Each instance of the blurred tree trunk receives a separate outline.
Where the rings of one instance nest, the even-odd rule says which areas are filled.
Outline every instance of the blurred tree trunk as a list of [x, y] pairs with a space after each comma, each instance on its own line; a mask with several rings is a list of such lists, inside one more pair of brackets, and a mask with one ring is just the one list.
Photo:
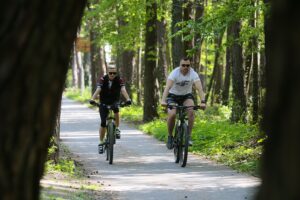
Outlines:
[[157, 72], [157, 77], [159, 82], [161, 86], [160, 88], [160, 92], [162, 92], [163, 88], [163, 87], [165, 84], [168, 73], [168, 68], [169, 64], [167, 58], [167, 44], [166, 25], [167, 27], [166, 21], [164, 17], [160, 17], [162, 18], [158, 21], [157, 27], [158, 37], [158, 48], [159, 54]]
[[125, 86], [128, 93], [131, 99], [132, 99], [132, 92], [131, 87], [133, 82], [132, 81], [133, 62], [134, 54], [135, 54], [134, 51], [130, 50], [126, 50], [122, 52], [122, 68], [120, 69], [122, 73], [122, 75], [125, 80]]
[[300, 139], [300, 116], [299, 112], [300, 108], [300, 81], [299, 77], [300, 71], [300, 61], [299, 57], [300, 49], [300, 42], [299, 37], [300, 33], [299, 14], [300, 4], [290, 0], [279, 0], [277, 1], [271, 1], [271, 9], [270, 18], [266, 18], [265, 25], [265, 33], [267, 88], [265, 111], [263, 119], [263, 129], [267, 135], [267, 139], [263, 156], [262, 177], [262, 184], [257, 199], [262, 200], [300, 199], [300, 156], [299, 158], [300, 147], [299, 143]]
[[[226, 50], [226, 59], [225, 74], [223, 87], [222, 96], [222, 104], [224, 105], [228, 105], [229, 103], [229, 98], [230, 82], [231, 78], [232, 60], [232, 49], [231, 47], [227, 45]], [[232, 26], [228, 26], [227, 29], [227, 43], [230, 43], [231, 38], [232, 39], [233, 32]]]
[[96, 43], [97, 34], [93, 29], [91, 32], [90, 30], [91, 49], [91, 53], [90, 57], [91, 61], [91, 80], [92, 84], [91, 91], [92, 95], [95, 92], [96, 88], [96, 83], [99, 76], [103, 76], [106, 72], [105, 65], [104, 59], [105, 60], [102, 46], [99, 47]]
[[[200, 68], [201, 60], [202, 39], [200, 33], [196, 33], [194, 39], [194, 45], [196, 48], [196, 52], [194, 55], [194, 66], [195, 70], [203, 75], [203, 70], [202, 72]], [[202, 0], [195, 0], [196, 7], [195, 12], [195, 21], [197, 22], [201, 22], [204, 12], [204, 1]], [[202, 78], [201, 76], [200, 78]]]
[[[192, 19], [192, 2], [189, 0], [184, 0], [184, 6], [185, 4], [183, 11], [183, 21], [187, 22], [188, 21]], [[188, 50], [191, 50], [193, 47], [194, 46], [192, 38], [191, 40], [184, 39], [183, 44], [183, 55], [184, 57], [188, 57], [190, 58], [192, 63], [194, 63], [192, 55], [188, 55]], [[183, 35], [184, 38], [191, 33], [188, 32], [185, 32]]]
[[233, 62], [232, 71], [232, 75], [233, 97], [233, 102], [231, 120], [233, 122], [245, 121], [246, 109], [246, 99], [244, 89], [244, 77], [243, 62], [242, 51], [242, 47], [238, 40], [240, 36], [241, 22], [239, 21], [235, 21], [237, 22], [233, 22], [232, 26], [233, 30], [233, 36], [234, 42], [232, 48], [232, 64]]
[[143, 121], [147, 122], [152, 120], [158, 116], [157, 109], [157, 101], [158, 101], [156, 92], [156, 80], [155, 73], [156, 69], [157, 51], [157, 32], [156, 28], [157, 18], [157, 6], [156, 2], [149, 1], [145, 2], [147, 3], [146, 9], [147, 21], [146, 25], [145, 46], [145, 61], [144, 84], [144, 112]]
[[[259, 88], [258, 73], [258, 55], [257, 51], [258, 47], [258, 40], [257, 36], [253, 36], [253, 37], [251, 40], [253, 51], [252, 56], [253, 54], [252, 63], [252, 121], [253, 123], [257, 123], [258, 122], [259, 108]], [[253, 16], [253, 20], [251, 20], [251, 25], [254, 29], [256, 27], [257, 21], [257, 15], [258, 15], [257, 11], [254, 11]], [[257, 0], [252, 0], [253, 6], [256, 6]]]
[[0, 199], [7, 200], [32, 200], [39, 199], [40, 186], [39, 181], [43, 173], [50, 138], [53, 130], [66, 76], [73, 45], [86, 1], [82, 0], [48, 1], [33, 1], [29, 0], [25, 3], [20, 1], [10, 1], [1, 5], [0, 12], [0, 18], [1, 36], [0, 49], [2, 57], [0, 61], [1, 70], [0, 83], [0, 114], [5, 117], [0, 120], [1, 131], [0, 136]]
[[[183, 57], [184, 53], [182, 38], [182, 36], [181, 35], [177, 35], [179, 36], [172, 37], [172, 60], [173, 68], [174, 68], [178, 67], [180, 63], [180, 59]], [[182, 7], [183, 1], [181, 0], [173, 0], [172, 9], [172, 23], [171, 25], [172, 35], [178, 32], [180, 29], [176, 24], [182, 21]]]
[[78, 88], [79, 83], [78, 72], [79, 68], [78, 70], [77, 59], [76, 61], [77, 57], [76, 55], [75, 44], [73, 50], [72, 55], [73, 53], [72, 58], [72, 85], [74, 88]]
[[214, 90], [215, 102], [218, 104], [222, 103], [221, 102], [221, 91], [223, 80], [223, 67], [220, 62], [221, 52], [220, 52], [221, 50], [222, 40], [224, 33], [221, 33], [219, 37], [215, 39], [215, 59], [214, 64], [216, 72], [215, 77], [214, 75], [215, 81], [215, 86]]

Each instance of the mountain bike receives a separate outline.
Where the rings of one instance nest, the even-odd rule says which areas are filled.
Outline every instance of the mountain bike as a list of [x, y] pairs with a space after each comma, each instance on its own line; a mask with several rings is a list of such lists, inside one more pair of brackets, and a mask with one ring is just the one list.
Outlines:
[[190, 135], [188, 131], [188, 125], [186, 121], [187, 119], [186, 113], [186, 109], [191, 108], [195, 110], [200, 109], [200, 106], [187, 106], [174, 104], [168, 104], [168, 108], [172, 109], [176, 109], [176, 117], [174, 141], [173, 140], [174, 150], [174, 155], [175, 163], [180, 163], [181, 167], [185, 167], [187, 162], [188, 155], [189, 141]]
[[114, 148], [114, 146], [116, 142], [116, 130], [115, 119], [113, 111], [114, 108], [121, 107], [130, 106], [126, 104], [122, 102], [123, 103], [119, 103], [111, 105], [102, 104], [96, 103], [97, 107], [104, 106], [108, 109], [107, 121], [106, 126], [106, 131], [104, 145], [104, 152], [106, 155], [106, 160], [109, 161], [109, 164], [112, 164], [113, 162]]

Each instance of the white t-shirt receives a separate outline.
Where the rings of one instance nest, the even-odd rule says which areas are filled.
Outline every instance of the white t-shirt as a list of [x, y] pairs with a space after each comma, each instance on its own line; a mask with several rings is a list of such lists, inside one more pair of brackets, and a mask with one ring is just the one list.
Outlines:
[[183, 75], [180, 71], [180, 67], [177, 67], [172, 71], [168, 77], [168, 79], [173, 81], [174, 83], [169, 91], [169, 93], [171, 93], [177, 95], [185, 95], [192, 92], [193, 83], [200, 80], [199, 76], [191, 67], [189, 71], [186, 75]]

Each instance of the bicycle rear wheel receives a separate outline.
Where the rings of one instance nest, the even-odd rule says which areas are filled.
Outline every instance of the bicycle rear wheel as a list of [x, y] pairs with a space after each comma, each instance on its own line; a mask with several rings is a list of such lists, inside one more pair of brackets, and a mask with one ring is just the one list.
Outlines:
[[188, 155], [189, 141], [188, 127], [187, 124], [183, 123], [181, 127], [181, 131], [182, 131], [180, 135], [181, 135], [181, 149], [179, 162], [181, 166], [181, 167], [185, 167], [187, 162]]
[[107, 136], [108, 140], [107, 147], [107, 155], [109, 162], [109, 164], [112, 164], [113, 162], [114, 147], [115, 139], [115, 133], [114, 135], [115, 128], [113, 123], [109, 123], [107, 129]]
[[179, 163], [180, 156], [180, 152], [181, 150], [179, 149], [180, 145], [179, 146], [180, 142], [180, 138], [179, 137], [180, 133], [179, 135], [180, 131], [179, 128], [180, 128], [177, 124], [175, 127], [174, 143], [174, 157], [175, 163]]

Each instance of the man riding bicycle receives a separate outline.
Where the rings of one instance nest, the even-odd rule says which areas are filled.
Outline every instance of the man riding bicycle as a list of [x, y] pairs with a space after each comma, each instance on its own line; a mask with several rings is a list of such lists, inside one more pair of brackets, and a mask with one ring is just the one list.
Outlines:
[[[190, 59], [186, 58], [182, 58], [180, 62], [180, 66], [176, 68], [172, 71], [168, 77], [165, 89], [162, 96], [161, 105], [164, 106], [174, 103], [186, 106], [194, 106], [194, 98], [192, 94], [192, 88], [194, 84], [197, 90], [200, 97], [201, 101], [200, 107], [204, 109], [206, 108], [205, 96], [199, 76], [190, 66]], [[176, 113], [176, 109], [168, 109], [168, 117], [167, 121], [168, 129], [168, 135], [167, 148], [172, 150], [173, 146], [173, 134], [172, 134], [175, 124]], [[194, 120], [194, 112], [193, 108], [187, 109], [188, 123], [189, 129], [188, 131], [190, 135], [189, 140], [189, 145], [192, 145], [191, 136]]]
[[[104, 138], [106, 130], [106, 120], [109, 111], [105, 105], [115, 105], [119, 102], [120, 98], [120, 92], [125, 97], [127, 106], [131, 104], [131, 101], [128, 94], [126, 90], [124, 81], [121, 77], [117, 75], [117, 70], [115, 66], [108, 66], [108, 74], [100, 78], [97, 82], [97, 88], [92, 97], [90, 101], [91, 104], [95, 104], [95, 99], [97, 99], [100, 93], [100, 105], [99, 110], [101, 121], [101, 125], [99, 129], [99, 134], [100, 142], [98, 148], [99, 154], [103, 154]], [[113, 109], [115, 117], [116, 131], [116, 138], [120, 140], [120, 135], [119, 124], [120, 122], [119, 109], [116, 105]]]

